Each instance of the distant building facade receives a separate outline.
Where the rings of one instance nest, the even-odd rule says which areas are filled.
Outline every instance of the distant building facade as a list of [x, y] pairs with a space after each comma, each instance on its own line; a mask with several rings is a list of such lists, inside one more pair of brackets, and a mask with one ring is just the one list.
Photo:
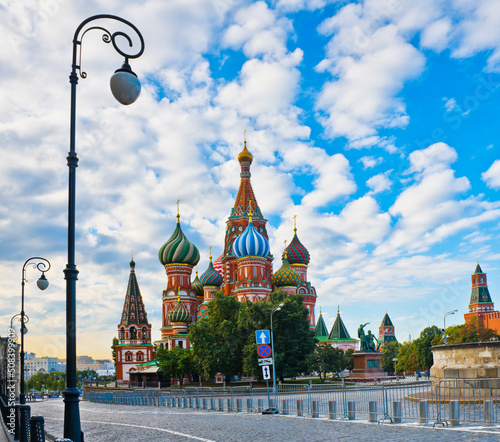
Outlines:
[[28, 379], [32, 376], [39, 372], [44, 373], [56, 372], [59, 371], [59, 363], [57, 358], [41, 357], [42, 358], [32, 357], [30, 358], [25, 358], [24, 363], [26, 374], [25, 378]]

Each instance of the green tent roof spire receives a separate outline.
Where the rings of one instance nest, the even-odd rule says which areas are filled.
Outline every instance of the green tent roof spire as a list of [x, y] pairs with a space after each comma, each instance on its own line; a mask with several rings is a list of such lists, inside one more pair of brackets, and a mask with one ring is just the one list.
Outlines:
[[320, 315], [319, 315], [315, 329], [315, 336], [318, 337], [328, 337], [329, 333], [323, 318], [322, 314], [320, 309]]
[[339, 307], [336, 319], [332, 328], [329, 335], [329, 340], [353, 340], [350, 336], [340, 316]]

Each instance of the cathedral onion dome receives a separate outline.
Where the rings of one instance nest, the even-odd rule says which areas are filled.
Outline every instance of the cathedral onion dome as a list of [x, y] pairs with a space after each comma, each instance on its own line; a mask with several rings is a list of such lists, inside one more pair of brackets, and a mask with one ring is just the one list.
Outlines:
[[214, 269], [219, 273], [222, 275], [223, 273], [223, 266], [222, 259], [224, 255], [223, 252], [213, 263]]
[[254, 226], [251, 219], [251, 214], [250, 216], [248, 225], [243, 233], [236, 238], [233, 243], [233, 252], [236, 258], [247, 257], [247, 256], [267, 258], [270, 251], [269, 241], [261, 234], [257, 230]]
[[[292, 240], [288, 247], [286, 248], [286, 252], [288, 256], [288, 260], [290, 264], [299, 264], [308, 265], [310, 261], [310, 255], [308, 251], [298, 238], [296, 231], [296, 229], [294, 229], [295, 232]], [[283, 259], [285, 255], [284, 251], [282, 258]]]
[[297, 271], [291, 267], [287, 257], [286, 251], [285, 249], [283, 263], [279, 270], [275, 272], [272, 278], [272, 283], [277, 287], [296, 287], [300, 284], [301, 278]]
[[243, 149], [238, 156], [238, 160], [240, 163], [245, 162], [247, 162], [252, 163], [253, 159], [253, 155], [247, 150], [246, 145], [246, 140], [245, 140]]
[[216, 271], [213, 265], [212, 261], [212, 257], [210, 255], [210, 262], [208, 267], [206, 271], [201, 275], [200, 282], [203, 287], [212, 286], [220, 287], [223, 283], [223, 279], [220, 273]]
[[198, 271], [196, 271], [196, 276], [191, 285], [196, 294], [196, 296], [204, 296], [203, 287], [198, 276]]
[[170, 239], [160, 248], [158, 256], [160, 261], [163, 265], [176, 264], [185, 264], [194, 266], [198, 263], [200, 256], [198, 249], [188, 240], [182, 231], [179, 220], [179, 215], [177, 215], [177, 225]]
[[188, 322], [191, 318], [191, 316], [189, 312], [185, 306], [183, 306], [180, 300], [180, 296], [179, 295], [178, 301], [176, 307], [169, 312], [168, 317], [171, 322], [175, 323], [184, 322], [184, 323]]

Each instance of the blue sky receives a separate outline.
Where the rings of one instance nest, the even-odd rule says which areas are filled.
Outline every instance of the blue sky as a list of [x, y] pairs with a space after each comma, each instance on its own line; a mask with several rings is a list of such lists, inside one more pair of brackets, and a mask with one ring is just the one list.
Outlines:
[[363, 1], [285, 0], [253, 2], [233, 0], [123, 1], [2, 2], [0, 27], [6, 41], [0, 55], [0, 236], [1, 324], [6, 335], [10, 318], [20, 310], [20, 271], [26, 258], [42, 255], [51, 261], [50, 288], [41, 293], [36, 287], [37, 272], [29, 268], [25, 310], [31, 318], [25, 348], [40, 355], [64, 357], [65, 283], [63, 276], [67, 244], [67, 167], [71, 42], [77, 25], [92, 14], [112, 13], [132, 21], [144, 35], [147, 51], [131, 65], [144, 85], [140, 99], [129, 108], [118, 105], [108, 90], [109, 77], [123, 62], [96, 30], [85, 35], [81, 66], [89, 76], [78, 85], [77, 153], [80, 159], [77, 176], [78, 353], [106, 357], [117, 328], [127, 285], [132, 250], [139, 282], [155, 338], [160, 338], [161, 294], [167, 282], [156, 252], [174, 231], [177, 198], [180, 202], [183, 231], [201, 251], [200, 274], [207, 268], [210, 245], [216, 257], [222, 252], [225, 225], [240, 181], [237, 159], [246, 129], [248, 147], [254, 156], [252, 180], [258, 203], [267, 219], [275, 270], [284, 243], [293, 236], [293, 215], [297, 215], [298, 236], [311, 253], [309, 278], [318, 291], [317, 305], [331, 328], [338, 306], [351, 336], [364, 321], [377, 330], [386, 311], [391, 315], [400, 342], [417, 336], [426, 325], [442, 325], [444, 312], [459, 309], [446, 324], [462, 323], [470, 294], [470, 276], [478, 259], [487, 276], [493, 301], [500, 291], [499, 219], [500, 162], [499, 158], [500, 6], [495, 0]]

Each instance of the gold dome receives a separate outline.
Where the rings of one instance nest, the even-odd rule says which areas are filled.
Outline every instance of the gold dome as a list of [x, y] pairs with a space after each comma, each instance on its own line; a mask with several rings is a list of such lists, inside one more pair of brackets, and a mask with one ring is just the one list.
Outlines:
[[240, 163], [243, 162], [247, 162], [252, 163], [253, 159], [253, 157], [251, 153], [247, 150], [246, 145], [246, 140], [245, 140], [243, 149], [238, 156], [238, 160]]

